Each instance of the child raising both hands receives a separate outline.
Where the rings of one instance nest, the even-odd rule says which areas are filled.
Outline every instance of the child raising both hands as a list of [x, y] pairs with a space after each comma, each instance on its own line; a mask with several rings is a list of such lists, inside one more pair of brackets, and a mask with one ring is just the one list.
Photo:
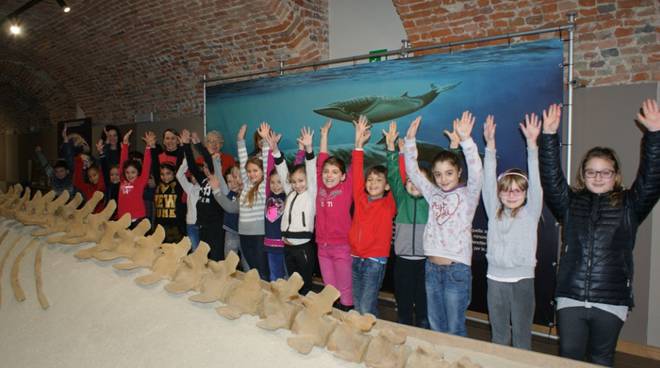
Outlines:
[[407, 175], [429, 204], [429, 217], [424, 232], [424, 252], [427, 257], [425, 268], [429, 324], [432, 330], [466, 336], [465, 313], [470, 301], [472, 278], [471, 270], [472, 246], [472, 221], [479, 202], [482, 183], [482, 166], [475, 142], [470, 138], [475, 119], [467, 110], [455, 126], [465, 158], [468, 170], [468, 178], [467, 185], [461, 185], [460, 180], [461, 171], [459, 157], [453, 152], [443, 151], [434, 158], [432, 165], [433, 183], [420, 172], [417, 160], [416, 136], [421, 120], [421, 116], [414, 120], [408, 130], [405, 142], [405, 163]]
[[354, 204], [354, 215], [349, 235], [352, 259], [353, 300], [356, 311], [362, 313], [369, 313], [378, 316], [377, 300], [382, 283], [390, 250], [392, 234], [392, 222], [397, 209], [387, 181], [387, 169], [381, 165], [370, 167], [365, 175], [363, 170], [364, 156], [363, 146], [369, 140], [371, 133], [369, 123], [365, 116], [360, 116], [359, 120], [355, 123], [355, 148], [352, 154], [353, 190]]

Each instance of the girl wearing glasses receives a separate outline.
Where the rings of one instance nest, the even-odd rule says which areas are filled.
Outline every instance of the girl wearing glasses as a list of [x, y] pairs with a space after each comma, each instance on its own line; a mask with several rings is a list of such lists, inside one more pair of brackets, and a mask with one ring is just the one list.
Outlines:
[[488, 218], [487, 251], [488, 268], [487, 273], [487, 295], [489, 315], [492, 331], [492, 342], [524, 349], [531, 350], [531, 333], [535, 304], [534, 281], [534, 272], [536, 264], [537, 227], [543, 206], [543, 195], [539, 175], [537, 141], [541, 128], [539, 120], [535, 114], [525, 116], [525, 123], [519, 125], [527, 141], [527, 156], [529, 176], [519, 169], [510, 169], [497, 176], [496, 171], [495, 125], [493, 116], [488, 116], [484, 128], [484, 137], [487, 143], [484, 165], [483, 201]]
[[583, 360], [587, 359], [594, 363], [608, 366], [612, 366], [619, 333], [633, 303], [632, 281], [633, 277], [633, 251], [637, 229], [652, 209], [660, 196], [660, 115], [656, 101], [646, 99], [642, 106], [642, 113], [637, 114], [637, 120], [646, 128], [642, 140], [641, 157], [636, 179], [629, 189], [624, 189], [619, 162], [613, 150], [609, 148], [595, 147], [588, 151], [580, 165], [575, 186], [568, 187], [560, 165], [560, 145], [557, 133], [561, 115], [560, 106], [552, 104], [544, 114], [540, 154], [541, 178], [547, 204], [554, 215], [563, 226], [563, 250], [557, 278], [556, 295], [561, 355], [572, 359]]

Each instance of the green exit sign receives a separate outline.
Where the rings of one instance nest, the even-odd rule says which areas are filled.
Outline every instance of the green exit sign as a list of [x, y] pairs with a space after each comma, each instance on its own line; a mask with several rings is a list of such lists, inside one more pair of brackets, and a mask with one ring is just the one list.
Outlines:
[[[374, 54], [379, 54], [384, 53], [388, 51], [387, 49], [380, 49], [376, 50], [373, 50], [369, 51], [370, 56], [371, 55]], [[372, 56], [374, 57], [369, 57], [369, 61], [370, 63], [373, 62], [381, 61], [382, 57], [383, 56]]]

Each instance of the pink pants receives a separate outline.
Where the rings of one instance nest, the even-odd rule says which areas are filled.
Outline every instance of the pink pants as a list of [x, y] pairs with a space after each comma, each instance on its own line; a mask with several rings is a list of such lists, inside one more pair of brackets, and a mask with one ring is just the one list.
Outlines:
[[352, 285], [352, 258], [350, 254], [350, 245], [328, 245], [318, 244], [318, 254], [319, 264], [324, 284], [332, 285], [340, 291], [340, 303], [347, 306], [353, 306]]

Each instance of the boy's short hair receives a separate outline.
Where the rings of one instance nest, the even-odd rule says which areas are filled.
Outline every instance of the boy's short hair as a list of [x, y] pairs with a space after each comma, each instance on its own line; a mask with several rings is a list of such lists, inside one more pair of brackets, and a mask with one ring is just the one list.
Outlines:
[[62, 168], [66, 170], [69, 170], [69, 166], [66, 161], [67, 160], [59, 159], [54, 163], [55, 164], [51, 167], [54, 169]]
[[128, 155], [128, 159], [129, 161], [132, 160], [144, 161], [144, 154], [138, 151], [130, 151]]
[[165, 169], [170, 171], [174, 173], [175, 172], [176, 172], [175, 166], [173, 164], [165, 162], [160, 164], [160, 169]]
[[387, 178], [387, 169], [385, 166], [381, 165], [376, 165], [369, 168], [368, 168], [366, 173], [365, 178], [373, 174], [378, 175], [382, 175]]
[[305, 164], [296, 164], [298, 165], [294, 165], [291, 171], [291, 174], [289, 175], [292, 175], [297, 172], [299, 172], [303, 174], [304, 175], [306, 175], [306, 168]]
[[231, 166], [224, 171], [223, 176], [225, 179], [230, 175], [234, 169], [234, 168], [238, 168], [238, 164]]

